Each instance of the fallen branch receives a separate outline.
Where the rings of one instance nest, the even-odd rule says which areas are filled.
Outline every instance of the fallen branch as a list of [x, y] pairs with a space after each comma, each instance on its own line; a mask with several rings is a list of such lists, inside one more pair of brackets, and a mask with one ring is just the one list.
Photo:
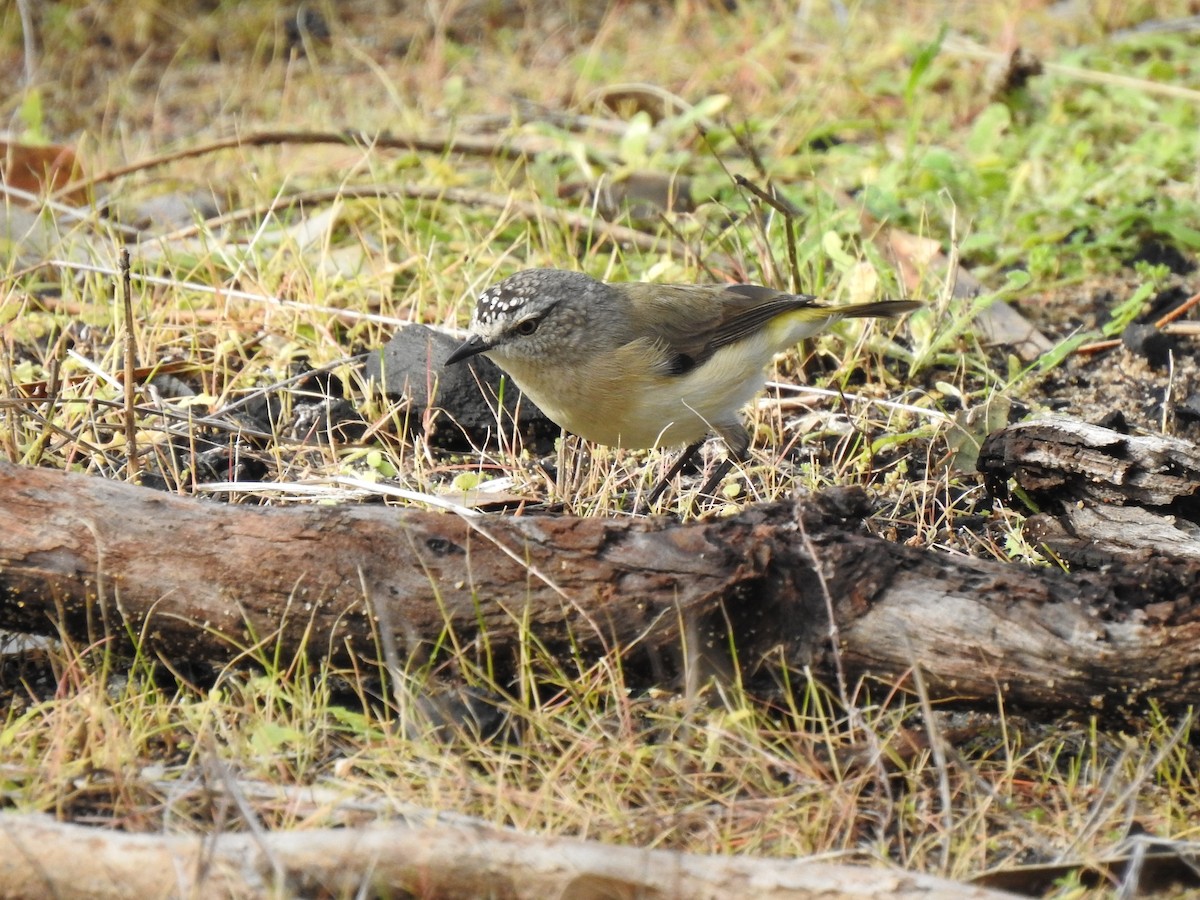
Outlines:
[[0, 897], [54, 896], [57, 900], [184, 896], [343, 896], [400, 894], [427, 897], [543, 898], [548, 897], [676, 897], [837, 898], [866, 897], [990, 900], [1016, 896], [918, 873], [793, 860], [701, 856], [662, 850], [651, 850], [463, 824], [399, 823], [361, 829], [321, 829], [260, 834], [182, 835], [136, 835], [56, 822], [45, 816], [0, 816]]
[[[87, 642], [135, 635], [145, 648], [172, 657], [232, 658], [254, 643], [344, 661], [352, 654], [377, 655], [380, 640], [398, 639], [411, 654], [439, 640], [448, 625], [468, 644], [484, 631], [498, 656], [517, 646], [526, 627], [553, 650], [569, 651], [574, 641], [596, 653], [643, 643], [643, 649], [663, 653], [678, 645], [682, 618], [713, 614], [742, 581], [760, 582], [763, 568], [741, 558], [754, 524], [738, 527], [730, 545], [709, 542], [704, 529], [666, 530], [663, 523], [540, 517], [473, 519], [448, 514], [367, 506], [255, 508], [201, 502], [93, 478], [0, 464], [0, 627], [37, 633], [59, 633]], [[377, 620], [395, 623], [395, 634], [379, 635]]]
[[[978, 465], [995, 494], [1004, 495], [1010, 479], [1043, 510], [1027, 520], [1024, 530], [1029, 541], [1075, 566], [1120, 572], [1128, 611], [1152, 626], [1164, 622], [1176, 625], [1196, 616], [1195, 598], [1200, 587], [1200, 448], [1188, 441], [1159, 434], [1130, 435], [1056, 415], [1012, 425], [989, 436], [981, 448]], [[1163, 636], [1149, 632], [1151, 645]]]
[[[266, 130], [226, 136], [204, 143], [150, 157], [117, 167], [91, 177], [78, 179], [56, 189], [53, 194], [55, 198], [90, 192], [98, 186], [112, 182], [128, 175], [226, 150], [277, 145], [328, 145], [427, 152], [441, 155], [456, 154], [513, 160], [534, 156], [550, 148], [544, 141], [465, 135], [400, 135], [354, 131], [330, 132], [287, 130]], [[591, 161], [598, 161], [598, 157], [590, 153]]]
[[[1162, 598], [1148, 592], [1142, 571], [1113, 566], [1102, 573], [1067, 574], [925, 551], [874, 538], [861, 527], [870, 506], [861, 490], [829, 491], [800, 502], [756, 505], [734, 517], [694, 522], [556, 517], [474, 517], [372, 506], [252, 508], [201, 502], [95, 478], [0, 463], [0, 628], [65, 635], [79, 642], [138, 640], [143, 649], [171, 658], [227, 660], [256, 648], [344, 661], [354, 654], [379, 659], [381, 646], [420, 656], [453, 632], [459, 647], [476, 647], [503, 670], [530, 635], [562, 662], [621, 651], [631, 678], [654, 679], [680, 667], [684, 643], [715, 655], [735, 644], [743, 671], [781, 660], [832, 676], [828, 616], [813, 566], [819, 566], [836, 614], [846, 675], [900, 681], [919, 663], [932, 697], [993, 698], [998, 694], [1024, 705], [1114, 708], [1149, 696], [1164, 704], [1190, 704], [1200, 697], [1200, 625], [1183, 608], [1148, 621], [1144, 610]], [[1197, 576], [1198, 561], [1181, 560], [1156, 583], [1174, 601]], [[800, 516], [812, 550], [799, 538]]]

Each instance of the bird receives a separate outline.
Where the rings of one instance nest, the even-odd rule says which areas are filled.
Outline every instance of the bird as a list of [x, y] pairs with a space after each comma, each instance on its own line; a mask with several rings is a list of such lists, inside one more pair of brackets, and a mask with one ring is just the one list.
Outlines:
[[449, 366], [481, 354], [495, 362], [550, 419], [567, 431], [597, 444], [638, 449], [686, 446], [683, 454], [646, 500], [651, 505], [713, 433], [727, 446], [727, 456], [702, 488], [700, 496], [712, 494], [734, 462], [746, 459], [752, 441], [740, 411], [765, 386], [766, 370], [775, 355], [845, 317], [895, 317], [923, 306], [916, 300], [888, 300], [837, 306], [824, 305], [811, 295], [790, 293], [755, 284], [663, 284], [644, 282], [605, 282], [578, 271], [543, 268], [522, 270], [483, 290], [475, 306], [467, 339], [444, 362]]

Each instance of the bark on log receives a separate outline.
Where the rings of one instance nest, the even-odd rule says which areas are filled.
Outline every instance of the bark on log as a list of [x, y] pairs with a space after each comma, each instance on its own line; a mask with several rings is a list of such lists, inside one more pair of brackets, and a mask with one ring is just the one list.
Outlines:
[[0, 898], [54, 897], [63, 900], [112, 900], [193, 897], [357, 896], [366, 885], [368, 894], [432, 897], [488, 897], [539, 900], [546, 897], [597, 898], [706, 898], [751, 897], [781, 900], [890, 897], [905, 900], [1000, 900], [1016, 895], [921, 874], [806, 861], [704, 856], [453, 824], [398, 824], [362, 829], [319, 829], [258, 834], [186, 835], [136, 835], [56, 822], [46, 817], [5, 815], [0, 816]]
[[981, 449], [978, 464], [979, 471], [993, 480], [1015, 479], [1026, 492], [1064, 505], [1078, 501], [1109, 504], [1149, 506], [1182, 512], [1192, 518], [1200, 514], [1200, 448], [1188, 441], [1163, 435], [1130, 435], [1064, 417], [1049, 416], [1013, 425], [989, 435]]
[[1024, 529], [1027, 537], [1073, 565], [1095, 569], [1117, 567], [1130, 583], [1142, 585], [1142, 599], [1137, 605], [1147, 620], [1179, 623], [1200, 617], [1200, 605], [1193, 602], [1200, 592], [1200, 448], [1184, 440], [1161, 435], [1132, 436], [1063, 417], [1046, 417], [1014, 425], [990, 435], [981, 450], [978, 465], [996, 494], [1004, 495], [1009, 477], [1045, 511], [1029, 518]]
[[[992, 698], [998, 693], [1022, 705], [1114, 707], [1150, 696], [1167, 705], [1200, 700], [1200, 624], [1183, 608], [1146, 613], [1145, 573], [1120, 567], [1075, 576], [908, 548], [867, 535], [860, 521], [870, 507], [859, 490], [830, 491], [798, 503], [758, 505], [730, 518], [690, 523], [556, 517], [477, 517], [363, 506], [261, 509], [200, 502], [93, 478], [0, 464], [0, 628], [45, 633], [65, 632], [79, 642], [135, 635], [147, 650], [170, 657], [227, 659], [253, 643], [342, 660], [351, 653], [379, 657], [378, 635], [396, 635], [401, 651], [419, 652], [454, 629], [459, 646], [489, 647], [500, 665], [527, 634], [564, 658], [623, 650], [632, 673], [641, 664], [652, 678], [677, 662], [682, 644], [727, 647], [730, 628], [745, 672], [762, 660], [812, 666], [821, 676], [833, 673], [823, 582], [840, 628], [840, 655], [849, 677], [869, 674], [895, 682], [919, 663], [934, 697]], [[1159, 581], [1174, 601], [1197, 577], [1197, 564], [1183, 560]]]

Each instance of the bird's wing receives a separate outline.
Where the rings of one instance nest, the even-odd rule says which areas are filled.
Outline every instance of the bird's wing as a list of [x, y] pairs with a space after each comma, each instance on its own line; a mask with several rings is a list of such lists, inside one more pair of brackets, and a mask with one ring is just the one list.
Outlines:
[[669, 354], [661, 366], [668, 374], [683, 374], [708, 359], [718, 350], [751, 335], [782, 313], [808, 308], [822, 310], [811, 296], [784, 293], [757, 285], [699, 286], [629, 283], [626, 287], [637, 294], [630, 310], [632, 333], [653, 336]]

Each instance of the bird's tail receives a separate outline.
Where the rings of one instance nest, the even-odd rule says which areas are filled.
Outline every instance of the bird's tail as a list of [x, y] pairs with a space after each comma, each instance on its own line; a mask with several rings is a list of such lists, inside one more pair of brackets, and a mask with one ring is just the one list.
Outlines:
[[829, 311], [841, 317], [857, 318], [882, 317], [895, 317], [922, 308], [925, 304], [919, 301], [909, 300], [885, 300], [844, 306], [830, 307]]

